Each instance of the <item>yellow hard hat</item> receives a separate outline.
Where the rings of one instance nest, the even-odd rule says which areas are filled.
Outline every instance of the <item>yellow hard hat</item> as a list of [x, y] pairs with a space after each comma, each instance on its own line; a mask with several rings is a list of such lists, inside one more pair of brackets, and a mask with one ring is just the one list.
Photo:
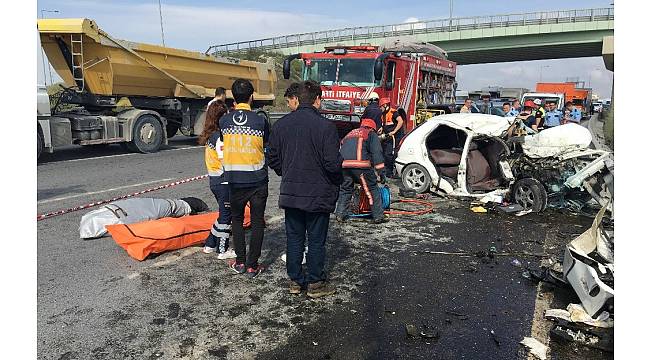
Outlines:
[[373, 93], [372, 91], [368, 97], [369, 100], [377, 100], [379, 99], [379, 95], [375, 92], [373, 90]]

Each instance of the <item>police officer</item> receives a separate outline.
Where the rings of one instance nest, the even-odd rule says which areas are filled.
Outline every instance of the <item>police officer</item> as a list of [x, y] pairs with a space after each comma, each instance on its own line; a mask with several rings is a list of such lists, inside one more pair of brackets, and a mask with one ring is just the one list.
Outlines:
[[560, 125], [562, 120], [563, 116], [562, 112], [557, 109], [557, 101], [553, 99], [550, 99], [545, 102], [549, 106], [549, 110], [546, 113], [544, 119], [544, 127], [547, 128], [555, 127]]
[[379, 173], [382, 183], [385, 182], [384, 163], [380, 141], [376, 131], [375, 123], [372, 119], [363, 118], [360, 127], [349, 132], [341, 142], [340, 152], [343, 159], [343, 183], [340, 187], [340, 191], [336, 209], [336, 220], [343, 223], [349, 216], [349, 205], [354, 189], [354, 184], [359, 183], [369, 200], [372, 211], [373, 222], [377, 224], [388, 221], [383, 212], [382, 199], [377, 184], [377, 176], [375, 170]]
[[566, 122], [573, 122], [579, 124], [580, 124], [581, 118], [582, 115], [580, 110], [574, 107], [573, 103], [571, 101], [567, 101], [569, 102], [566, 102], [565, 107], [569, 112], [569, 116], [566, 120]]
[[507, 117], [516, 117], [519, 113], [519, 111], [518, 111], [512, 107], [511, 106], [509, 102], [505, 102], [503, 105], [504, 116]]
[[403, 132], [405, 112], [401, 109], [398, 110], [390, 107], [390, 98], [383, 98], [379, 100], [379, 105], [382, 112], [382, 126], [378, 132], [381, 136], [383, 141], [382, 144], [384, 158], [386, 166], [386, 173], [389, 178], [395, 178], [394, 171], [395, 149], [399, 143], [403, 135]]

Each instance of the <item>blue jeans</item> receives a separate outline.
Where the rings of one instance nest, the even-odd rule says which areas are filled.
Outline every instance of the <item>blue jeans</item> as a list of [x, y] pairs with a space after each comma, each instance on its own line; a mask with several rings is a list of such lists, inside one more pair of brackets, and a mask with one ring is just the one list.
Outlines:
[[371, 209], [373, 219], [382, 219], [384, 216], [381, 196], [377, 184], [376, 173], [371, 169], [343, 169], [343, 173], [344, 181], [340, 188], [339, 198], [337, 204], [336, 214], [344, 218], [350, 216], [350, 201], [352, 197], [355, 183], [361, 184], [361, 191], [365, 191], [369, 199], [372, 200]]
[[[294, 208], [285, 208], [285, 227], [287, 240], [286, 265], [289, 278], [302, 286], [308, 284], [326, 280], [325, 266], [326, 252], [325, 244], [327, 236], [329, 223], [329, 213], [324, 213], [308, 212]], [[307, 266], [307, 274], [306, 277], [302, 267], [303, 255], [306, 239], [308, 239]]]
[[218, 251], [222, 253], [229, 249], [229, 238], [231, 234], [231, 219], [230, 194], [230, 189], [228, 184], [219, 184], [210, 177], [210, 188], [217, 201], [219, 208], [219, 215], [212, 227], [211, 232], [207, 240], [205, 245], [213, 248], [219, 246]]

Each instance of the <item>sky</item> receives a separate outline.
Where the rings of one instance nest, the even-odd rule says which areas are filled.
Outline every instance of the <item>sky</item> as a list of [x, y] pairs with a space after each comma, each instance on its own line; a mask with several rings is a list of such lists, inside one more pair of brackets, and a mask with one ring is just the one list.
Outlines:
[[[167, 46], [190, 50], [205, 51], [212, 45], [306, 32], [354, 26], [393, 24], [421, 20], [448, 18], [450, 13], [450, 2], [453, 6], [452, 15], [456, 17], [604, 7], [609, 7], [613, 0], [574, 0], [570, 2], [553, 0], [500, 1], [480, 0], [401, 0], [398, 7], [395, 1], [380, 0], [366, 1], [335, 0], [321, 1], [260, 0], [216, 1], [194, 0], [180, 1], [161, 0], [165, 41]], [[489, 86], [524, 87], [533, 89], [542, 71], [542, 80], [548, 82], [561, 82], [577, 77], [589, 84], [602, 99], [610, 96], [613, 73], [606, 70], [601, 57], [593, 57], [459, 66], [457, 78], [459, 89], [474, 90]], [[132, 41], [157, 44], [161, 43], [160, 19], [158, 9], [158, 0], [117, 0], [109, 1], [83, 0], [42, 0], [37, 2], [37, 16], [75, 18], [83, 17], [95, 20], [99, 27], [115, 37]], [[44, 76], [40, 47], [37, 43], [38, 69], [38, 81], [42, 84]], [[46, 69], [46, 80], [50, 83], [50, 74]], [[54, 81], [59, 77], [53, 73]], [[59, 13], [48, 12], [54, 10]]]

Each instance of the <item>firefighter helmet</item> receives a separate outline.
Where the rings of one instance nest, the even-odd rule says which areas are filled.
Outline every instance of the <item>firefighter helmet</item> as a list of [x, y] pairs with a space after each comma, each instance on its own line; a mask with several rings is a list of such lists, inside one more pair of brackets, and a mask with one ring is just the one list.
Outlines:
[[379, 100], [379, 106], [382, 106], [388, 104], [389, 106], [391, 102], [390, 98], [384, 97]]
[[535, 105], [541, 106], [542, 102], [540, 99], [535, 99], [534, 102]]
[[379, 100], [379, 95], [375, 92], [374, 91], [370, 93], [368, 97], [368, 100], [372, 101], [375, 100]]
[[534, 103], [532, 100], [526, 100], [524, 104], [524, 107], [530, 107], [530, 108], [534, 107], [535, 104]]

